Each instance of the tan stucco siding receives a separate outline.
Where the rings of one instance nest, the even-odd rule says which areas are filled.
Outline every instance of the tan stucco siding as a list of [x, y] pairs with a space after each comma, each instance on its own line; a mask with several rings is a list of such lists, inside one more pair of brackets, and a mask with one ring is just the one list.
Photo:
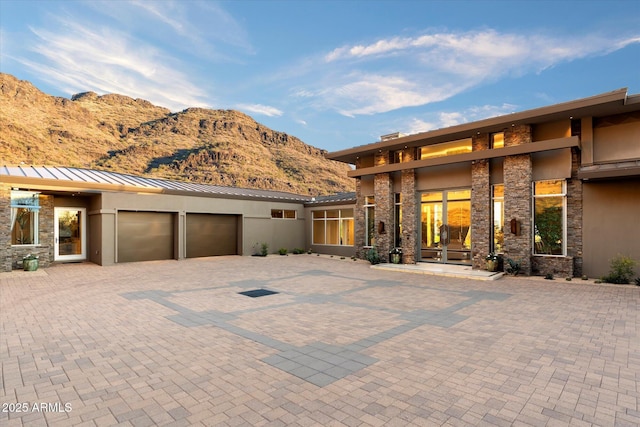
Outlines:
[[[640, 228], [638, 224], [638, 212], [640, 212], [640, 178], [631, 179], [611, 181], [585, 182], [583, 186], [583, 223], [584, 273], [590, 277], [600, 277], [608, 273], [610, 260], [619, 253], [631, 257], [640, 263]], [[640, 264], [636, 268], [636, 275], [640, 275]]]

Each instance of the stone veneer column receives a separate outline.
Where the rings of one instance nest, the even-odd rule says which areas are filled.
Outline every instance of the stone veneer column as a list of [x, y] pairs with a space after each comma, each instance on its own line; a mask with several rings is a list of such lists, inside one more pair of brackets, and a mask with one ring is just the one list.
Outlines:
[[[388, 262], [389, 252], [392, 248], [394, 232], [393, 225], [393, 211], [394, 203], [392, 189], [392, 181], [390, 173], [381, 173], [374, 176], [375, 214], [375, 246], [381, 258], [384, 262]], [[377, 166], [383, 165], [388, 163], [389, 155], [389, 151], [383, 151], [375, 156], [374, 164]], [[384, 229], [381, 233], [380, 224], [384, 222]]]
[[[472, 253], [472, 265], [474, 269], [484, 269], [486, 264], [485, 256], [490, 252], [491, 244], [491, 210], [490, 165], [487, 159], [473, 161], [471, 169], [472, 175], [471, 204], [471, 231]], [[489, 135], [485, 133], [473, 137], [472, 142], [472, 151], [489, 150]]]
[[580, 152], [575, 148], [571, 148], [572, 163], [571, 172], [571, 178], [567, 180], [567, 241], [566, 248], [568, 257], [573, 257], [573, 276], [578, 277], [582, 276], [583, 260], [582, 252], [583, 250], [582, 229], [583, 213], [583, 192], [582, 181], [576, 177], [581, 163]]
[[10, 235], [11, 231], [11, 226], [10, 222], [11, 218], [11, 210], [10, 206], [11, 198], [11, 187], [6, 185], [0, 184], [0, 272], [10, 272], [12, 269], [12, 262], [11, 239]]
[[[405, 264], [416, 264], [417, 234], [419, 225], [417, 215], [417, 210], [416, 205], [417, 201], [415, 173], [415, 169], [406, 169], [401, 171], [402, 225], [402, 240], [401, 244], [402, 254], [402, 262]], [[404, 153], [405, 161], [410, 161], [414, 160], [414, 150], [408, 150]]]
[[[503, 171], [504, 177], [504, 202], [505, 222], [504, 245], [505, 269], [508, 265], [507, 258], [520, 262], [522, 274], [531, 275], [532, 235], [532, 163], [530, 154], [521, 154], [523, 155], [507, 156], [504, 161]], [[513, 146], [531, 142], [531, 127], [527, 125], [515, 125], [505, 131], [505, 147]], [[519, 235], [511, 233], [510, 223], [511, 219], [516, 219], [520, 225], [520, 231]]]
[[364, 248], [365, 240], [365, 227], [364, 196], [361, 189], [361, 177], [356, 177], [356, 201], [354, 215], [354, 236], [355, 254], [356, 258], [363, 259], [365, 254]]

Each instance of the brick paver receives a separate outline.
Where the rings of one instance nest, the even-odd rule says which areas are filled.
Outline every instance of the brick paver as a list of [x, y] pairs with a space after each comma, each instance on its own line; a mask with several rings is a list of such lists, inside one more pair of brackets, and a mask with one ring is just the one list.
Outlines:
[[[338, 426], [417, 425], [561, 425], [640, 426], [640, 287], [595, 284], [589, 282], [506, 277], [495, 282], [372, 270], [365, 262], [303, 256], [229, 257], [123, 264], [107, 268], [88, 264], [61, 265], [34, 272], [0, 273], [0, 302], [2, 379], [0, 425], [44, 425], [168, 425], [334, 425]], [[238, 292], [264, 288], [278, 293], [253, 299]]]

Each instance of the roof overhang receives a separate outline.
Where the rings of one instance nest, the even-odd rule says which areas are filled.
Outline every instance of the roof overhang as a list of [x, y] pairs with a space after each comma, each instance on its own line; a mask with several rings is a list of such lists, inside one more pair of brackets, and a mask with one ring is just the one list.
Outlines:
[[354, 165], [359, 157], [372, 155], [377, 152], [389, 150], [400, 150], [406, 148], [433, 144], [467, 138], [479, 133], [486, 133], [499, 132], [513, 125], [528, 124], [535, 124], [554, 121], [613, 115], [640, 109], [640, 95], [627, 96], [627, 87], [618, 90], [582, 99], [495, 117], [435, 130], [359, 146], [343, 150], [327, 153], [326, 158]]
[[469, 153], [398, 163], [387, 164], [380, 166], [356, 169], [348, 172], [348, 177], [357, 177], [382, 173], [399, 171], [405, 169], [413, 169], [436, 166], [460, 163], [464, 163], [495, 158], [525, 154], [576, 147], [580, 149], [580, 141], [578, 136], [571, 136], [573, 137], [562, 138], [542, 141], [495, 149], [474, 151]]
[[636, 161], [631, 161], [584, 166], [579, 169], [577, 176], [582, 180], [618, 178], [627, 177], [640, 176], [640, 160], [634, 160]]

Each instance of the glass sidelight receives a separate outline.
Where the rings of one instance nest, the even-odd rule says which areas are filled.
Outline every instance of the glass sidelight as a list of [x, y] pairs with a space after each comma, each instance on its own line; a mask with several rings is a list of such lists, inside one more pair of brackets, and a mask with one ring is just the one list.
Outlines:
[[421, 198], [421, 257], [423, 261], [469, 264], [471, 263], [471, 211], [470, 190], [448, 190], [444, 191], [422, 193]]
[[54, 259], [58, 261], [73, 260], [82, 260], [86, 259], [86, 210], [83, 208], [55, 208], [55, 221], [54, 240], [55, 244]]

